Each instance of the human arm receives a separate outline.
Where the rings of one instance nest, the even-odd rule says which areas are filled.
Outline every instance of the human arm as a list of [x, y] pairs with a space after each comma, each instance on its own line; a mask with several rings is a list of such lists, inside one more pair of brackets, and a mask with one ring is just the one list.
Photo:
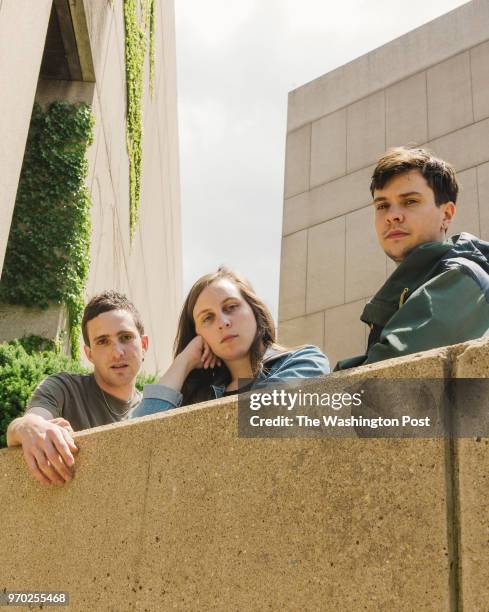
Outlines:
[[26, 463], [30, 472], [42, 484], [61, 484], [72, 479], [72, 469], [74, 462], [73, 454], [78, 451], [71, 435], [72, 430], [69, 422], [61, 418], [53, 418], [53, 414], [45, 408], [32, 405], [24, 416], [14, 419], [9, 425], [7, 432], [7, 443], [9, 447], [21, 445]]
[[285, 379], [306, 378], [321, 376], [330, 372], [329, 361], [319, 348], [313, 345], [307, 345], [294, 351], [287, 355], [282, 359], [277, 360], [276, 366], [274, 363], [270, 368], [270, 374], [267, 378], [267, 381], [276, 381]]
[[157, 384], [145, 385], [143, 393], [143, 401], [129, 414], [129, 419], [132, 419], [164, 411], [180, 406], [183, 398], [181, 390], [187, 377], [193, 369], [214, 367], [219, 361], [201, 336], [196, 336], [181, 353], [177, 355], [170, 367], [160, 379]]

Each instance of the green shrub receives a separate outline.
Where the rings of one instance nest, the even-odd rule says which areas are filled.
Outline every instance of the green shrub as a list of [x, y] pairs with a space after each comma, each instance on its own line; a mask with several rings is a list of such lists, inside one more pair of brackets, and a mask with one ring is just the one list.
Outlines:
[[73, 360], [55, 350], [37, 350], [42, 344], [40, 339], [29, 337], [24, 339], [2, 344], [0, 344], [0, 447], [6, 446], [6, 430], [11, 420], [21, 415], [25, 408], [27, 401], [37, 385], [48, 375], [63, 371], [67, 372], [80, 373], [86, 372], [79, 362]]
[[156, 374], [152, 374], [140, 373], [137, 378], [136, 381], [136, 388], [140, 391], [142, 391], [145, 384], [152, 384], [156, 382], [158, 377]]
[[58, 352], [58, 348], [56, 343], [54, 340], [40, 336], [32, 334], [33, 335], [25, 336], [17, 340], [16, 340], [25, 350], [30, 355], [35, 352], [49, 351]]
[[[84, 373], [89, 372], [80, 363], [62, 354], [57, 350], [52, 341], [36, 336], [29, 336], [25, 338], [7, 343], [0, 344], [0, 448], [6, 446], [6, 431], [9, 424], [14, 418], [22, 415], [30, 396], [38, 384], [46, 377], [52, 374], [61, 372]], [[141, 391], [144, 384], [152, 383], [156, 380], [156, 375], [139, 374], [136, 385]]]

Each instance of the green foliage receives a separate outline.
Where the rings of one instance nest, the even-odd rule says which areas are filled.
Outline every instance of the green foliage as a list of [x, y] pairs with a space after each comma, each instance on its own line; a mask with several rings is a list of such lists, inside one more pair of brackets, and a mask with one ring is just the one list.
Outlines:
[[47, 308], [50, 303], [65, 303], [68, 311], [72, 357], [77, 357], [79, 350], [79, 331], [84, 304], [84, 288], [89, 269], [90, 221], [90, 199], [85, 183], [88, 167], [85, 153], [92, 140], [93, 118], [90, 108], [83, 104], [75, 106], [62, 102], [54, 102], [45, 113], [36, 103], [32, 115], [0, 286], [0, 300], [12, 304]]
[[142, 99], [144, 75], [144, 66], [149, 34], [150, 62], [150, 89], [152, 94], [154, 87], [154, 59], [155, 49], [154, 40], [155, 18], [155, 0], [124, 0], [125, 44], [127, 98], [127, 145], [129, 160], [130, 197], [130, 236], [132, 241], [138, 220], [140, 199], [142, 164], [142, 140], [143, 136], [142, 115]]
[[54, 350], [37, 350], [43, 347], [42, 339], [46, 344], [51, 341], [37, 337], [32, 336], [0, 345], [0, 447], [6, 446], [6, 432], [9, 422], [23, 413], [28, 399], [38, 384], [48, 375], [60, 372], [82, 373], [86, 371], [79, 363]]
[[156, 4], [156, 0], [150, 0], [149, 15], [149, 41], [150, 45], [149, 56], [149, 75], [150, 91], [152, 97], [154, 94], [155, 66], [155, 38]]
[[60, 352], [58, 347], [55, 341], [47, 338], [32, 334], [33, 335], [25, 336], [16, 340], [28, 354], [32, 354], [36, 352], [50, 351], [53, 352]]
[[143, 391], [143, 388], [145, 384], [153, 384], [157, 382], [157, 378], [158, 378], [157, 374], [149, 374], [141, 372], [137, 377], [136, 382], [136, 387], [139, 391]]

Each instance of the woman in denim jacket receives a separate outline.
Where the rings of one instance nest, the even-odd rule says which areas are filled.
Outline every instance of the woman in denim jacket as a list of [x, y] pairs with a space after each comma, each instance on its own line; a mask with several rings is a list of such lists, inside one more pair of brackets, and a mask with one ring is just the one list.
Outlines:
[[228, 269], [220, 267], [217, 272], [203, 276], [192, 287], [182, 309], [175, 344], [175, 360], [157, 384], [145, 386], [142, 403], [130, 414], [131, 419], [178, 407], [238, 393], [238, 380], [252, 379], [256, 382], [270, 382], [293, 378], [306, 378], [328, 374], [330, 370], [327, 358], [316, 346], [308, 345], [295, 350], [286, 349], [275, 342], [275, 327], [268, 308], [255, 294], [249, 283]]

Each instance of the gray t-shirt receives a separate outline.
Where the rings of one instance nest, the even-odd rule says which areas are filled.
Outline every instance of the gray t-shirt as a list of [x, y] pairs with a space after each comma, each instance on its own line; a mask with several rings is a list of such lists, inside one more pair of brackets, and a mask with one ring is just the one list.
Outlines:
[[27, 405], [26, 412], [32, 407], [40, 407], [51, 412], [53, 418], [62, 417], [69, 421], [74, 431], [78, 431], [123, 420], [127, 418], [129, 411], [140, 403], [142, 396], [140, 392], [136, 390], [132, 399], [128, 401], [121, 400], [103, 391], [96, 382], [93, 374], [85, 375], [77, 374], [61, 373], [50, 376], [41, 382], [32, 395]]

